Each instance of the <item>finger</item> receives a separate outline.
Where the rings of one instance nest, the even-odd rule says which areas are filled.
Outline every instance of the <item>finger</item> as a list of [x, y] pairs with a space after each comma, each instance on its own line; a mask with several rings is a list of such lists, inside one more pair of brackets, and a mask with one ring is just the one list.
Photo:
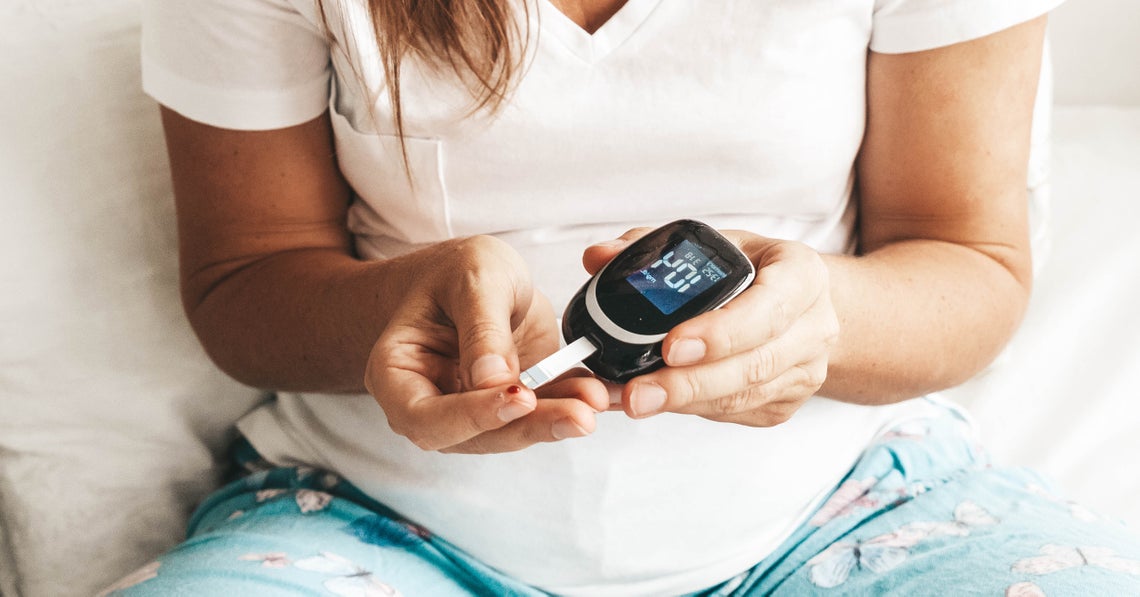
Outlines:
[[519, 360], [520, 371], [527, 369], [558, 350], [561, 338], [561, 331], [553, 308], [549, 300], [540, 292], [534, 290], [531, 294], [529, 307], [522, 322], [514, 328], [513, 334]]
[[442, 451], [450, 453], [496, 453], [520, 450], [536, 443], [549, 442], [585, 436], [594, 431], [596, 427], [595, 413], [606, 409], [608, 405], [608, 395], [602, 382], [592, 377], [574, 377], [562, 379], [544, 386], [541, 391], [545, 399], [540, 401], [534, 412], [497, 430], [487, 432]]
[[625, 385], [604, 381], [603, 383], [608, 391], [609, 397], [609, 406], [608, 410], [613, 411], [620, 411], [624, 410], [623, 403], [623, 393], [625, 389]]
[[[749, 391], [763, 394], [759, 400], [754, 397], [741, 397], [735, 396], [722, 398], [721, 413], [701, 415], [705, 418], [712, 420], [758, 427], [772, 427], [788, 421], [797, 412], [804, 402], [815, 394], [819, 387], [814, 381], [822, 378], [823, 374], [813, 370], [826, 369], [826, 361], [818, 360], [797, 366], [761, 387], [755, 388]], [[748, 410], [747, 405], [757, 403], [761, 405]], [[745, 410], [736, 410], [737, 405], [742, 406]]]
[[[791, 397], [784, 399], [772, 399], [766, 402], [762, 406], [751, 411], [728, 414], [721, 416], [701, 416], [707, 419], [723, 423], [731, 423], [755, 427], [773, 427], [787, 422], [797, 412], [804, 402], [804, 397], [796, 393]], [[797, 386], [789, 382], [789, 392]], [[782, 378], [781, 381], [772, 383], [784, 384]], [[771, 394], [779, 394], [779, 392], [772, 391]]]
[[533, 412], [537, 406], [536, 396], [529, 390], [517, 384], [450, 394], [440, 394], [432, 388], [410, 380], [404, 387], [420, 385], [418, 397], [404, 401], [394, 401], [377, 398], [385, 412], [390, 426], [394, 432], [407, 438], [423, 450], [443, 450], [464, 442], [483, 433], [501, 428]]
[[[805, 320], [774, 340], [751, 349], [719, 360], [686, 367], [667, 367], [632, 380], [627, 386], [622, 400], [626, 411], [631, 417], [640, 418], [666, 411], [702, 415], [722, 413], [724, 405], [717, 401], [731, 396], [742, 396], [752, 388], [766, 385], [800, 363], [812, 362], [821, 356], [826, 360], [829, 339], [820, 337], [818, 327]], [[761, 399], [763, 394], [752, 394], [752, 398]]]
[[698, 316], [674, 327], [665, 338], [662, 348], [666, 363], [672, 366], [683, 366], [718, 360], [743, 352], [769, 341], [784, 333], [809, 309], [823, 299], [830, 300], [826, 266], [816, 251], [797, 243], [780, 242], [750, 247], [756, 254], [758, 270], [753, 286], [721, 308]]
[[654, 230], [648, 227], [639, 227], [628, 230], [617, 239], [594, 244], [586, 248], [583, 254], [583, 264], [588, 272], [592, 275], [598, 271], [631, 243]]
[[546, 443], [586, 436], [596, 430], [596, 413], [588, 404], [576, 399], [542, 400], [534, 412], [499, 429], [483, 433], [469, 440], [443, 450], [448, 453], [498, 453], [516, 451], [540, 443]]
[[396, 312], [372, 349], [366, 364], [364, 383], [366, 390], [374, 396], [402, 396], [395, 388], [403, 386], [412, 376], [418, 376], [438, 393], [438, 389], [432, 382], [444, 387], [455, 386], [455, 348], [450, 340], [445, 339], [451, 330], [430, 329], [441, 325], [433, 321], [432, 308], [428, 301], [409, 301]]
[[609, 392], [604, 382], [592, 376], [586, 369], [578, 368], [571, 375], [565, 374], [554, 381], [547, 384], [536, 391], [537, 396], [545, 401], [553, 399], [573, 398], [585, 403], [596, 412], [601, 412], [609, 409], [610, 403]]
[[826, 373], [827, 359], [822, 358], [797, 365], [775, 377], [767, 383], [750, 387], [745, 390], [700, 403], [698, 407], [680, 411], [718, 421], [765, 427], [773, 426], [787, 421], [801, 404], [817, 392]]
[[473, 267], [456, 273], [455, 279], [442, 301], [442, 308], [455, 326], [459, 348], [459, 367], [466, 389], [484, 389], [516, 381], [519, 376], [519, 356], [514, 343], [513, 328], [522, 322], [530, 306], [531, 290], [529, 283], [520, 277], [524, 267], [515, 251], [498, 240], [484, 240], [472, 257]]

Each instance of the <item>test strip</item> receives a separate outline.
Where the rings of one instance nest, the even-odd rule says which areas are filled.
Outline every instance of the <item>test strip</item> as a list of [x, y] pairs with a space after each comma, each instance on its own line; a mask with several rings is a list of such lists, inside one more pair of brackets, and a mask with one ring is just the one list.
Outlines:
[[558, 377], [575, 366], [582, 360], [594, 353], [598, 348], [585, 337], [581, 337], [520, 374], [520, 380], [524, 386], [533, 390]]

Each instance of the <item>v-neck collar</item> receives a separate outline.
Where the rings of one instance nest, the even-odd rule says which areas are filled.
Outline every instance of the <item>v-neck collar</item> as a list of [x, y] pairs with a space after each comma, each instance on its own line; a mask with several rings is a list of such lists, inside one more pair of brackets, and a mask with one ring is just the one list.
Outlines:
[[545, 32], [557, 37], [568, 49], [584, 61], [592, 64], [598, 62], [631, 37], [661, 1], [659, 0], [629, 0], [613, 15], [592, 34], [589, 33], [548, 0], [537, 0], [538, 14], [541, 29]]

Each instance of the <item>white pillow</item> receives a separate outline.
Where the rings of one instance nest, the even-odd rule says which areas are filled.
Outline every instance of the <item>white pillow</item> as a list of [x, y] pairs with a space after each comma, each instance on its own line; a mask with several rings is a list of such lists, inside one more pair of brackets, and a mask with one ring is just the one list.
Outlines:
[[7, 595], [90, 594], [182, 538], [187, 512], [216, 484], [218, 457], [232, 431], [232, 423], [261, 397], [223, 376], [209, 363], [186, 324], [178, 298], [173, 203], [157, 108], [140, 90], [138, 56], [139, 0], [103, 0], [96, 2], [10, 0], [1, 4], [0, 81], [5, 92], [0, 95], [0, 256], [0, 539], [10, 545], [0, 557], [0, 591]]

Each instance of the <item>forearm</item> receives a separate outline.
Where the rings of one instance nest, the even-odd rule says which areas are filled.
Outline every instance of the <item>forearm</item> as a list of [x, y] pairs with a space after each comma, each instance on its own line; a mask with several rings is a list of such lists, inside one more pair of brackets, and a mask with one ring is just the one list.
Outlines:
[[1018, 326], [1028, 299], [1030, 281], [1022, 269], [1011, 269], [993, 254], [962, 245], [938, 241], [914, 240], [892, 243], [863, 256], [829, 256], [825, 258], [830, 270], [832, 297], [840, 323], [840, 338], [830, 357], [827, 379], [819, 394], [843, 401], [870, 404], [895, 402], [959, 384], [986, 367], [1001, 350]]
[[264, 257], [235, 269], [198, 296], [184, 296], [188, 316], [205, 349], [218, 366], [235, 379], [255, 387], [292, 391], [363, 392], [365, 362], [373, 345], [386, 324], [406, 285], [398, 283], [400, 262], [363, 262], [335, 250], [301, 249]]

